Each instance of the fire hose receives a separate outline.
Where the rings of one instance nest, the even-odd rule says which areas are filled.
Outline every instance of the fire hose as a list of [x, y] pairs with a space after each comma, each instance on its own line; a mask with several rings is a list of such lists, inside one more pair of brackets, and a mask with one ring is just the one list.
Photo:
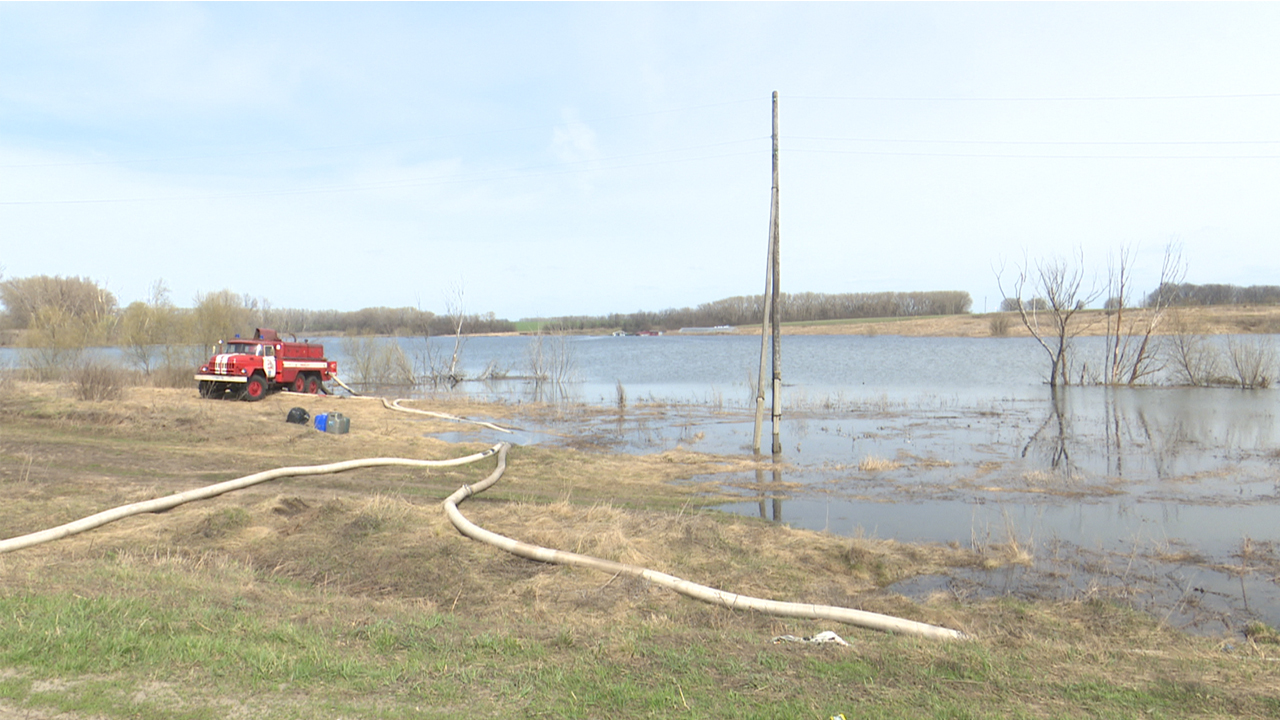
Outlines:
[[127, 504], [52, 528], [0, 541], [0, 555], [68, 537], [138, 514], [163, 512], [185, 503], [212, 498], [230, 492], [281, 478], [337, 473], [357, 468], [386, 466], [447, 467], [469, 464], [497, 454], [497, 466], [489, 476], [474, 485], [463, 485], [443, 502], [448, 518], [462, 534], [524, 558], [541, 562], [582, 567], [640, 578], [688, 597], [734, 610], [753, 611], [777, 616], [829, 620], [881, 631], [915, 635], [935, 639], [965, 639], [967, 635], [955, 630], [876, 613], [835, 606], [775, 601], [735, 594], [684, 580], [668, 574], [632, 565], [524, 543], [481, 528], [468, 520], [458, 509], [458, 504], [494, 485], [504, 475], [509, 444], [504, 442], [478, 453], [445, 460], [424, 460], [397, 458], [368, 458], [311, 466], [282, 467], [151, 500]]

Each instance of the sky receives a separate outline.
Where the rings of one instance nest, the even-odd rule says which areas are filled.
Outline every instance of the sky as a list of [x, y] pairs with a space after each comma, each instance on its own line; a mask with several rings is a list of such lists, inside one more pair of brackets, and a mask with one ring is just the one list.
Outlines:
[[784, 292], [969, 291], [975, 312], [994, 310], [1020, 269], [1062, 258], [1078, 263], [1099, 293], [1119, 251], [1129, 247], [1139, 294], [1155, 287], [1165, 246], [1180, 247], [1187, 283], [1280, 284], [1280, 4], [1274, 3], [86, 3], [0, 3], [0, 269], [6, 277], [83, 276], [101, 283], [126, 306], [162, 280], [177, 305], [190, 307], [198, 294], [228, 289], [285, 308], [336, 309], [413, 306], [439, 313], [460, 299], [465, 311], [515, 319], [685, 307], [764, 290], [771, 182], [771, 95], [779, 93], [781, 285]]

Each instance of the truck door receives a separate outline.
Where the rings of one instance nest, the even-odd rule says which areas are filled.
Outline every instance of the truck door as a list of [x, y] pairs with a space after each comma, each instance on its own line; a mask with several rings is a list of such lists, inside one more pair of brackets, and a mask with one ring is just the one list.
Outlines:
[[263, 368], [268, 379], [274, 380], [276, 376], [276, 364], [275, 351], [274, 346], [264, 346]]

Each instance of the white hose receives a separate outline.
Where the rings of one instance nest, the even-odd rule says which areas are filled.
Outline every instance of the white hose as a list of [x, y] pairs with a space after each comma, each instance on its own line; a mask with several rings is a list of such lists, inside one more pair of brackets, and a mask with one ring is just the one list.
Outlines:
[[[382, 397], [378, 397], [386, 408], [412, 414], [418, 414], [456, 422], [473, 424], [489, 428], [503, 433], [512, 434], [512, 430], [488, 422], [473, 420], [445, 413], [415, 409], [399, 405], [404, 399], [389, 400]], [[367, 398], [348, 386], [334, 374], [331, 379], [356, 397]]]
[[420, 410], [401, 406], [402, 399], [398, 399], [390, 401], [385, 398], [381, 398], [384, 406], [390, 409], [408, 413], [419, 414], [428, 416], [457, 422], [474, 424], [492, 429], [503, 433], [512, 434], [513, 431], [488, 422], [467, 419], [462, 417], [439, 412]]
[[133, 515], [162, 512], [185, 503], [209, 498], [280, 478], [336, 473], [363, 467], [387, 466], [446, 467], [468, 464], [497, 453], [497, 467], [488, 477], [474, 485], [464, 485], [444, 500], [446, 514], [458, 530], [466, 536], [489, 544], [521, 557], [548, 563], [585, 567], [609, 573], [638, 577], [692, 598], [736, 610], [754, 611], [777, 616], [829, 620], [882, 631], [916, 635], [936, 639], [964, 639], [967, 635], [955, 630], [880, 614], [834, 606], [773, 601], [730, 593], [641, 567], [528, 544], [483, 529], [468, 520], [458, 509], [457, 504], [495, 484], [505, 472], [508, 443], [503, 442], [479, 453], [457, 458], [437, 461], [396, 458], [369, 458], [312, 466], [297, 466], [274, 469], [156, 499], [121, 506], [52, 528], [0, 541], [0, 555], [75, 535]]
[[880, 614], [835, 606], [773, 601], [730, 593], [641, 567], [528, 544], [488, 531], [470, 522], [458, 509], [457, 504], [495, 484], [501, 477], [505, 468], [508, 443], [501, 443], [498, 447], [498, 466], [490, 476], [475, 485], [464, 485], [444, 501], [445, 510], [451, 521], [464, 535], [489, 544], [521, 557], [543, 562], [585, 567], [609, 573], [639, 577], [689, 597], [735, 610], [755, 611], [778, 616], [830, 620], [882, 631], [909, 634], [936, 639], [966, 639], [966, 634], [955, 630]]
[[160, 498], [124, 505], [49, 529], [0, 541], [0, 554], [14, 551], [78, 534], [133, 515], [162, 512], [191, 501], [207, 499], [229, 492], [280, 478], [335, 473], [357, 468], [380, 466], [447, 467], [475, 462], [497, 452], [502, 446], [496, 445], [488, 450], [463, 457], [439, 461], [393, 458], [375, 458], [352, 460], [322, 465], [285, 467], [266, 471]]

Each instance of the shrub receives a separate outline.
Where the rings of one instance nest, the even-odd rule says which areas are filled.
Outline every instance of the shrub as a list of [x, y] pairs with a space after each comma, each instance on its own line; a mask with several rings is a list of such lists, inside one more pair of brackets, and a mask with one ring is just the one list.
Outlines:
[[100, 359], [91, 359], [77, 365], [71, 372], [71, 379], [77, 398], [81, 400], [97, 401], [118, 400], [123, 396], [124, 388], [131, 384], [128, 372], [117, 365]]
[[153, 369], [150, 375], [151, 384], [156, 387], [167, 388], [195, 388], [194, 376], [197, 369], [188, 364], [174, 362], [176, 363], [165, 363]]
[[1268, 339], [1255, 337], [1243, 338], [1229, 337], [1227, 343], [1227, 353], [1230, 364], [1242, 389], [1264, 389], [1270, 386], [1277, 364], [1277, 357], [1275, 349]]
[[354, 381], [363, 384], [388, 385], [415, 385], [413, 366], [400, 345], [394, 340], [382, 340], [374, 338], [347, 337], [343, 339], [343, 349], [348, 358], [348, 364]]

